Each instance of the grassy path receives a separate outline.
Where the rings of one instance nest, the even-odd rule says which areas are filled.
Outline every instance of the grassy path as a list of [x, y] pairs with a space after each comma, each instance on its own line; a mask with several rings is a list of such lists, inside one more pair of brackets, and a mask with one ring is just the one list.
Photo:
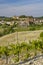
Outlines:
[[41, 32], [43, 32], [43, 30], [38, 30], [36, 31], [28, 31], [18, 32], [18, 37], [17, 35], [17, 32], [3, 36], [4, 37], [0, 37], [0, 45], [7, 45], [11, 43], [17, 43], [17, 36], [18, 38], [18, 42], [20, 43], [21, 42], [29, 42], [29, 40], [34, 40], [38, 39]]

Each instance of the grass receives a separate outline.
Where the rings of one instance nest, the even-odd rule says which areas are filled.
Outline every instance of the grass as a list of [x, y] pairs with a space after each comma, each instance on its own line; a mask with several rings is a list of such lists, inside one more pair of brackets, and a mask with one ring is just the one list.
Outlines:
[[19, 31], [17, 32], [22, 31], [32, 31], [39, 30], [43, 30], [43, 26], [41, 25], [35, 25], [26, 27], [25, 26], [23, 27], [16, 27], [15, 31]]
[[27, 26], [15, 26], [17, 27], [13, 26], [3, 25], [0, 26], [0, 37], [5, 36], [5, 35], [13, 33], [17, 31], [19, 32], [26, 31], [32, 31], [39, 30], [43, 30], [43, 25], [32, 25], [34, 24]]
[[[38, 39], [41, 32], [43, 32], [43, 30], [38, 30], [34, 31], [26, 31], [18, 32], [18, 43], [25, 42], [27, 42], [28, 44], [29, 40], [34, 40]], [[9, 34], [2, 37], [0, 37], [0, 45], [7, 45], [12, 43], [16, 44], [14, 43], [17, 43], [17, 32], [14, 33], [10, 34]]]

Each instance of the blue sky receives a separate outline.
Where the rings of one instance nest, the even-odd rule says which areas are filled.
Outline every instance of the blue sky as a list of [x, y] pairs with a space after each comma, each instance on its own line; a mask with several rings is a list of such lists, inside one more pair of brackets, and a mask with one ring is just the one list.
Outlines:
[[0, 16], [11, 16], [18, 15], [16, 16], [21, 15], [26, 15], [39, 16], [43, 16], [43, 0], [0, 0]]

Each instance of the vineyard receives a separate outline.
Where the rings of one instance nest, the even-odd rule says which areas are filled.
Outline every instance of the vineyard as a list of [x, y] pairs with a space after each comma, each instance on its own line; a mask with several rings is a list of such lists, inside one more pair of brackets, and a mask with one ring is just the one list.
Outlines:
[[[31, 58], [31, 59], [38, 55], [42, 55], [41, 54], [43, 55], [43, 35], [42, 37], [43, 33], [43, 31], [40, 35], [40, 39], [38, 40], [29, 41], [29, 43], [24, 42], [16, 44], [10, 44], [7, 46], [0, 46], [0, 62], [1, 60], [0, 64], [3, 65], [4, 63], [4, 65], [8, 65], [15, 64], [13, 65], [20, 63], [18, 62], [26, 61], [26, 60]], [[2, 61], [2, 64], [1, 63]]]

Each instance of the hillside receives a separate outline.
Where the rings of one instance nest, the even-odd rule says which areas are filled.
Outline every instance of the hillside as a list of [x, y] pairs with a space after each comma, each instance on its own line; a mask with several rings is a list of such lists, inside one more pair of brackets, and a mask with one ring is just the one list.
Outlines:
[[[23, 41], [28, 42], [29, 40], [33, 40], [38, 39], [40, 34], [43, 30], [38, 30], [36, 31], [28, 31], [18, 32], [17, 34], [17, 32], [3, 36], [4, 37], [0, 37], [0, 45], [7, 45], [12, 43], [16, 44], [14, 43], [17, 43], [17, 38], [19, 43], [21, 42], [25, 42]], [[17, 35], [18, 35], [18, 36], [17, 37]]]

